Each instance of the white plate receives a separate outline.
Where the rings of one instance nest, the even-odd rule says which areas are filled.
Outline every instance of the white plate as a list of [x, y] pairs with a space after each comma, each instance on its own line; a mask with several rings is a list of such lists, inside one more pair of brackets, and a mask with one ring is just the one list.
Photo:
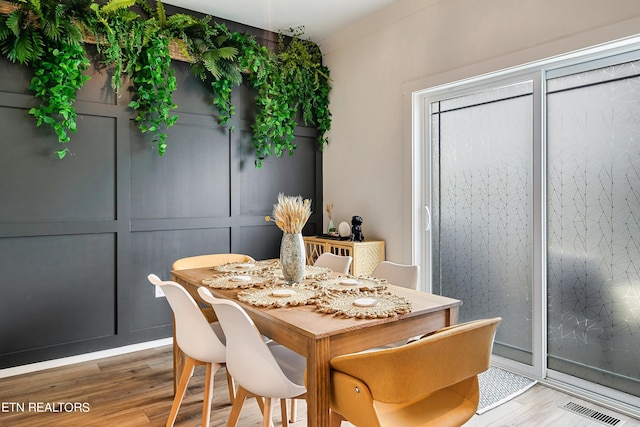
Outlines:
[[353, 305], [360, 307], [372, 307], [377, 305], [378, 304], [378, 300], [374, 298], [359, 298], [353, 301]]
[[296, 294], [296, 290], [286, 289], [277, 289], [272, 291], [272, 296], [281, 297], [288, 297], [292, 296]]
[[240, 282], [245, 281], [249, 281], [251, 280], [251, 276], [241, 275], [237, 276], [232, 276], [230, 280], [233, 281]]
[[341, 281], [340, 284], [350, 286], [359, 285], [360, 283], [358, 280], [354, 279], [345, 279]]

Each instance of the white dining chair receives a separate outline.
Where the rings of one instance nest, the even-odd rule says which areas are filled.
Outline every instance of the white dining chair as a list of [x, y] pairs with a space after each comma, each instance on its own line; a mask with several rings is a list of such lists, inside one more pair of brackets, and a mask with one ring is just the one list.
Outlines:
[[[407, 288], [417, 290], [418, 286], [419, 272], [419, 266], [415, 265], [411, 265], [401, 264], [389, 261], [382, 261], [376, 266], [371, 274], [373, 277], [381, 279], [386, 279], [390, 284]], [[377, 349], [396, 347], [412, 341], [420, 337], [412, 337], [412, 338], [388, 344]]]
[[[226, 350], [224, 342], [224, 334], [219, 323], [210, 324], [206, 319], [197, 303], [184, 287], [172, 281], [162, 281], [156, 274], [149, 274], [148, 279], [153, 285], [161, 287], [174, 314], [175, 337], [179, 347], [186, 355], [186, 361], [183, 369], [166, 426], [173, 426], [183, 399], [190, 379], [196, 365], [205, 365], [206, 369], [202, 415], [202, 426], [209, 426], [213, 389], [214, 375], [226, 362]], [[234, 401], [234, 393], [233, 382], [227, 371], [227, 377], [230, 396], [230, 400]]]
[[275, 342], [265, 343], [253, 321], [239, 304], [231, 300], [215, 298], [206, 287], [199, 287], [198, 292], [200, 297], [214, 308], [226, 337], [227, 368], [233, 376], [238, 387], [226, 427], [236, 426], [241, 409], [247, 397], [255, 397], [260, 401], [264, 397], [263, 414], [263, 427], [271, 426], [273, 408], [272, 399], [280, 399], [283, 426], [287, 427], [286, 399], [306, 398], [306, 389], [304, 383], [304, 375], [306, 367], [306, 358]]
[[[252, 263], [256, 260], [248, 255], [236, 253], [213, 253], [186, 257], [175, 260], [172, 265], [172, 270], [182, 270], [207, 267], [212, 267], [229, 263], [240, 262]], [[214, 311], [209, 307], [202, 307], [201, 309], [208, 322], [212, 324], [217, 321]], [[179, 362], [180, 352], [175, 350], [177, 346], [175, 330], [174, 327], [173, 342], [174, 351], [173, 358], [174, 369], [179, 367]], [[177, 392], [178, 383], [174, 379], [174, 392]], [[230, 393], [233, 392], [233, 388], [230, 384]]]
[[338, 273], [344, 274], [348, 274], [353, 258], [350, 256], [344, 256], [338, 255], [328, 252], [324, 252], [314, 261], [314, 266], [322, 267], [326, 267]]
[[382, 261], [376, 266], [371, 274], [371, 276], [382, 279], [386, 279], [390, 284], [400, 286], [411, 289], [417, 290], [418, 286], [419, 270], [419, 266], [415, 265], [410, 265], [400, 264], [388, 261]]

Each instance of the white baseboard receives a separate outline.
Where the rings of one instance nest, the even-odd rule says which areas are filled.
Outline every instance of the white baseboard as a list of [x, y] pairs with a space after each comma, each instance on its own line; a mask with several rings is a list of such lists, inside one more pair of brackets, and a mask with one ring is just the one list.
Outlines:
[[162, 339], [140, 343], [89, 353], [46, 361], [8, 368], [0, 369], [0, 378], [5, 378], [22, 374], [36, 372], [42, 370], [83, 362], [90, 361], [107, 357], [115, 356], [162, 346], [173, 344], [173, 339], [171, 337]]

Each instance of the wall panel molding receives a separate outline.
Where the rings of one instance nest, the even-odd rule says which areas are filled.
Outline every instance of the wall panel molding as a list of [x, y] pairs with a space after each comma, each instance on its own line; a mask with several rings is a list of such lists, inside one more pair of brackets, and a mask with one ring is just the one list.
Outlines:
[[[27, 110], [39, 102], [27, 89], [33, 72], [2, 57], [0, 61], [0, 125], [2, 129], [0, 167], [0, 264], [0, 369], [165, 338], [171, 336], [171, 312], [165, 300], [157, 297], [146, 277], [151, 272], [169, 280], [171, 263], [177, 258], [210, 252], [243, 252], [257, 258], [278, 257], [281, 231], [263, 218], [270, 214], [280, 192], [312, 198], [314, 213], [304, 232], [313, 234], [322, 222], [322, 157], [317, 148], [315, 128], [296, 128], [297, 153], [266, 160], [261, 170], [254, 167], [255, 156], [250, 134], [255, 105], [253, 88], [242, 86], [233, 93], [237, 114], [230, 120], [236, 131], [219, 126], [205, 86], [189, 72], [187, 64], [173, 61], [178, 87], [173, 100], [178, 104], [178, 123], [168, 130], [168, 150], [161, 158], [146, 135], [140, 134], [127, 106], [130, 96], [126, 91], [119, 97], [108, 90], [109, 76], [92, 68], [88, 73], [91, 79], [77, 96], [78, 131], [67, 145], [72, 154], [60, 161], [54, 153], [60, 147], [52, 130], [44, 126], [38, 128]], [[272, 46], [278, 36], [246, 27]], [[231, 30], [243, 31], [241, 24], [229, 23]]]

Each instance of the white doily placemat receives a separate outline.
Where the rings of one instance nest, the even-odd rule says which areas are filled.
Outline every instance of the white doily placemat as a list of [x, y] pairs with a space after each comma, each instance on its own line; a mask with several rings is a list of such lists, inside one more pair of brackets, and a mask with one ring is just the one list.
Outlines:
[[273, 269], [279, 267], [279, 261], [277, 260], [264, 260], [253, 262], [235, 262], [214, 266], [213, 269], [222, 273], [247, 274], [254, 274], [258, 273], [262, 274], [266, 270]]
[[386, 292], [374, 292], [365, 291], [361, 292], [325, 292], [316, 302], [317, 309], [321, 312], [331, 314], [347, 317], [364, 318], [383, 318], [392, 317], [411, 312], [412, 308], [412, 304], [403, 297]]
[[[332, 275], [332, 270], [326, 267], [322, 267], [306, 265], [304, 274], [303, 279], [312, 280], [321, 280], [328, 279]], [[273, 269], [268, 270], [263, 273], [265, 276], [269, 276], [279, 280], [283, 280], [284, 278], [282, 270], [278, 264], [278, 267]]]
[[201, 284], [217, 289], [241, 289], [259, 287], [257, 288], [263, 287], [273, 282], [273, 280], [259, 276], [225, 274], [219, 276], [203, 279]]
[[380, 291], [385, 290], [388, 286], [388, 282], [383, 279], [377, 279], [370, 277], [340, 277], [338, 278], [333, 278], [321, 281], [315, 284], [319, 287], [329, 291], [351, 292], [354, 291]]
[[278, 285], [260, 289], [251, 289], [240, 291], [237, 295], [238, 300], [254, 306], [263, 307], [275, 307], [296, 306], [300, 305], [313, 304], [319, 295], [318, 289], [305, 285], [295, 285]]

